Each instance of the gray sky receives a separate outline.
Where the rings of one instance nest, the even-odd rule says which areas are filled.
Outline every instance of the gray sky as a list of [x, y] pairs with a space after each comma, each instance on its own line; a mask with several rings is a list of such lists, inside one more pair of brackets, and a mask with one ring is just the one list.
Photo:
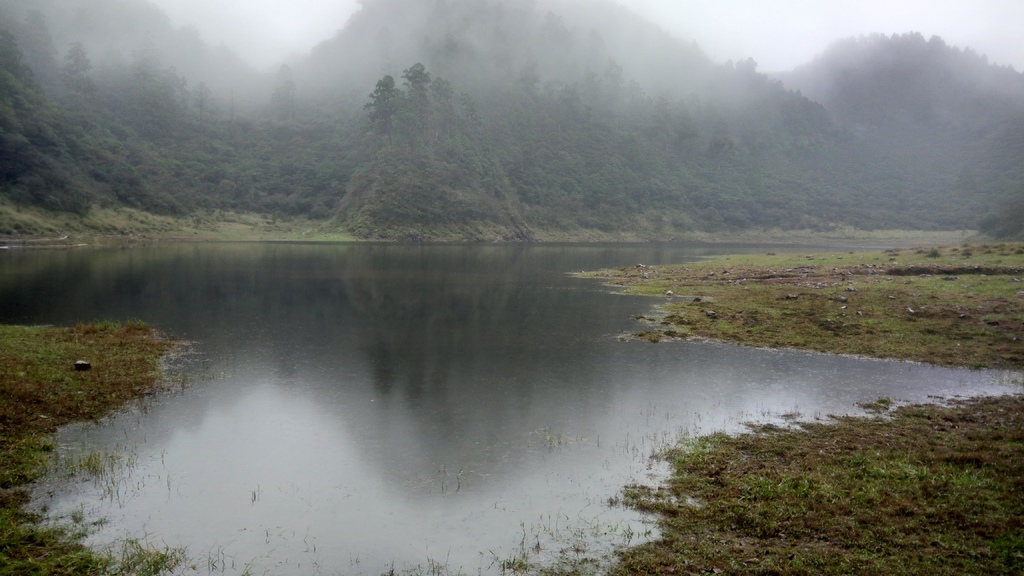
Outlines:
[[[972, 47], [995, 63], [1012, 65], [1020, 72], [1024, 66], [1024, 0], [617, 0], [684, 40], [695, 40], [716, 61], [754, 57], [762, 71], [786, 71], [813, 58], [836, 39], [875, 32], [890, 33], [917, 31], [928, 37], [938, 34], [951, 45]], [[149, 0], [163, 7], [178, 25], [194, 25], [208, 43], [216, 45], [222, 42], [262, 69], [274, 66], [291, 53], [304, 53], [319, 42], [332, 36], [358, 7], [358, 0]]]

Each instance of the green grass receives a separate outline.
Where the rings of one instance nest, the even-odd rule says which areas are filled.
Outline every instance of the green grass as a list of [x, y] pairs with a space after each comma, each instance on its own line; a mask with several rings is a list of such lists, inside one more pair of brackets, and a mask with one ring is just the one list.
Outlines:
[[[34, 207], [17, 205], [0, 197], [0, 242], [26, 242], [30, 244], [46, 241], [59, 244], [96, 243], [138, 238], [182, 240], [221, 241], [283, 241], [350, 242], [359, 240], [335, 219], [319, 219], [219, 210], [199, 211], [176, 217], [154, 214], [126, 207], [110, 208], [92, 207], [83, 215], [49, 211]], [[798, 244], [856, 243], [862, 245], [890, 245], [896, 242], [911, 245], [928, 245], [960, 242], [976, 233], [969, 231], [864, 230], [841, 226], [830, 230], [790, 230], [755, 228], [730, 232], [701, 232], [674, 230], [669, 235], [673, 241], [717, 243], [732, 242]], [[538, 222], [531, 227], [536, 240], [544, 242], [645, 242], [666, 240], [666, 232], [661, 226], [643, 225], [664, 220], [660, 211], [638, 219], [630, 230], [602, 230], [580, 227], [578, 223], [567, 221], [554, 225]], [[511, 230], [507, 225], [480, 223], [472, 229], [460, 224], [445, 227], [437, 225], [431, 227], [427, 236], [434, 241], [492, 241], [511, 236]], [[399, 227], [391, 230], [377, 222], [365, 226], [363, 231], [372, 230], [370, 236], [395, 240], [410, 239], [422, 236], [415, 228]]]
[[927, 362], [940, 365], [987, 367], [1024, 367], [1024, 244], [1003, 243], [986, 245], [808, 255], [727, 256], [684, 266], [607, 270], [587, 274], [636, 294], [658, 295], [673, 294], [660, 309], [662, 313], [650, 328], [635, 335], [650, 342], [673, 336], [710, 338], [759, 347], [784, 347]]
[[[739, 437], [720, 434], [684, 442], [666, 453], [675, 470], [661, 488], [629, 487], [625, 499], [634, 506], [658, 515], [661, 538], [623, 552], [613, 574], [1024, 574], [1024, 407], [1024, 396], [1019, 395], [968, 400], [948, 406], [895, 406], [893, 399], [883, 398], [860, 405], [874, 416], [836, 418], [827, 423], [796, 423], [792, 429], [765, 425]], [[1004, 243], [897, 250], [794, 255], [728, 256], [688, 265], [607, 270], [586, 274], [632, 293], [668, 297], [657, 318], [641, 317], [648, 327], [633, 336], [653, 342], [671, 338], [710, 338], [756, 346], [787, 347], [929, 362], [944, 365], [1022, 369], [1024, 356], [1024, 244]]]
[[[180, 554], [173, 550], [159, 550], [134, 541], [116, 556], [99, 554], [80, 545], [75, 527], [49, 527], [38, 524], [39, 519], [23, 509], [28, 500], [27, 485], [45, 472], [55, 446], [52, 435], [59, 426], [76, 421], [96, 419], [124, 406], [128, 402], [157, 390], [160, 376], [159, 361], [176, 343], [157, 337], [151, 328], [140, 322], [84, 324], [69, 328], [0, 326], [0, 437], [0, 576], [39, 574], [155, 574], [154, 567], [180, 562]], [[73, 367], [76, 359], [91, 362], [91, 370], [77, 372]]]
[[659, 540], [625, 551], [614, 574], [677, 574], [700, 573], [757, 574], [1019, 574], [1024, 572], [1024, 448], [1024, 396], [967, 400], [951, 406], [906, 406], [888, 416], [836, 418], [834, 423], [808, 423], [790, 431], [771, 426], [740, 436], [715, 435], [698, 439], [669, 451], [675, 472], [668, 484], [658, 489], [631, 487], [626, 498], [638, 508], [659, 514], [662, 535]]
[[197, 212], [184, 216], [175, 217], [152, 214], [129, 208], [107, 208], [93, 207], [84, 215], [52, 212], [32, 207], [16, 206], [0, 198], [0, 245], [8, 244], [31, 246], [75, 245], [81, 243], [98, 244], [146, 239], [217, 241], [281, 241], [350, 242], [356, 239], [329, 221], [308, 219], [303, 217], [279, 217], [250, 213], [238, 213], [218, 210]]

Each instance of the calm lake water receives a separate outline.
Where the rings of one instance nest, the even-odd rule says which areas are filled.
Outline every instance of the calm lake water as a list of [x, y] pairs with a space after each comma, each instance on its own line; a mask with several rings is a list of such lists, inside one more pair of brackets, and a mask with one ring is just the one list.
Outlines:
[[36, 502], [58, 521], [94, 523], [89, 542], [101, 547], [124, 537], [140, 538], [155, 546], [185, 546], [199, 573], [262, 574], [378, 574], [389, 571], [498, 573], [517, 557], [540, 563], [606, 555], [615, 546], [639, 542], [655, 528], [648, 520], [611, 502], [628, 482], [654, 482], [664, 469], [651, 455], [682, 436], [737, 429], [742, 421], [775, 419], [789, 412], [810, 419], [857, 411], [856, 402], [887, 396], [915, 402], [941, 396], [1005, 392], [1000, 374], [805, 353], [755, 350], [720, 344], [621, 342], [616, 336], [639, 327], [633, 317], [649, 312], [658, 301], [612, 294], [598, 283], [569, 277], [571, 270], [690, 261], [715, 252], [764, 251], [756, 247], [628, 246], [452, 246], [252, 244], [177, 244], [168, 246], [62, 251], [5, 251], [0, 254], [0, 323], [58, 324], [105, 319], [141, 319], [193, 344], [193, 354], [172, 360], [172, 372], [190, 385], [98, 424], [68, 427], [59, 437], [64, 462], [93, 453], [114, 462], [94, 479], [54, 477], [36, 490]]

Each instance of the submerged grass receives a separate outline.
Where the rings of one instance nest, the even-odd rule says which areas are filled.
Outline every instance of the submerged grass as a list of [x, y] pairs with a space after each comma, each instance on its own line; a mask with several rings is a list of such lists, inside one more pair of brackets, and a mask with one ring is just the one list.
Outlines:
[[[690, 440], [667, 451], [675, 472], [662, 488], [628, 487], [624, 496], [631, 505], [658, 515], [661, 537], [622, 553], [613, 574], [1024, 574], [1024, 398], [1019, 394], [959, 401], [950, 405], [896, 406], [894, 399], [882, 398], [861, 405], [872, 417], [838, 417], [827, 423], [791, 423], [791, 427], [762, 426], [740, 436], [716, 435]], [[785, 347], [921, 361], [950, 366], [998, 367], [1019, 370], [1024, 363], [1024, 244], [1000, 244], [795, 256], [729, 256], [686, 266], [638, 267], [587, 274], [638, 294], [669, 296], [661, 318], [640, 318], [656, 327], [633, 336], [654, 342], [667, 338], [710, 338], [756, 346]]]
[[676, 472], [666, 486], [657, 489], [631, 487], [626, 497], [638, 508], [660, 514], [661, 539], [624, 552], [614, 574], [742, 573], [749, 574], [1024, 574], [1024, 435], [1024, 396], [964, 400], [949, 406], [904, 406], [887, 416], [837, 418], [835, 423], [802, 424], [799, 429], [765, 429], [741, 436], [717, 435], [701, 438], [670, 452]]
[[634, 336], [650, 341], [672, 338], [704, 337], [761, 347], [785, 347], [927, 362], [939, 365], [986, 367], [1016, 367], [1024, 365], [1024, 243], [1003, 243], [920, 249], [802, 255], [728, 256], [684, 266], [638, 267], [583, 274], [626, 289], [628, 293], [669, 296], [654, 329], [639, 332]]
[[[161, 562], [178, 558], [173, 551], [152, 549], [138, 545], [115, 558], [98, 554], [82, 546], [71, 528], [46, 527], [22, 507], [29, 501], [26, 486], [43, 473], [55, 447], [52, 434], [60, 426], [75, 421], [97, 419], [156, 389], [159, 377], [159, 361], [176, 343], [157, 337], [151, 328], [138, 321], [123, 324], [107, 323], [82, 324], [71, 328], [0, 326], [0, 497], [0, 575], [47, 574], [93, 574], [117, 568], [118, 574], [146, 573]], [[89, 361], [90, 370], [75, 370], [77, 360]]]
[[[630, 487], [625, 496], [636, 507], [660, 514], [661, 538], [621, 553], [616, 574], [748, 573], [753, 574], [1024, 574], [1024, 402], [1020, 396], [971, 400], [948, 406], [898, 407], [887, 397], [863, 405], [874, 418], [837, 418], [833, 424], [796, 424], [794, 429], [764, 427], [742, 436], [717, 435], [693, 440], [668, 452], [676, 473], [662, 488]], [[731, 257], [684, 267], [635, 268], [591, 274], [641, 294], [673, 293], [656, 328], [638, 335], [654, 342], [667, 337], [708, 337], [760, 346], [790, 347], [926, 361], [938, 364], [1022, 368], [1024, 244], [991, 245], [830, 255]], [[174, 344], [155, 338], [147, 326], [131, 323], [86, 325], [69, 328], [0, 327], [0, 576], [31, 574], [158, 574], [185, 562], [180, 550], [155, 548], [131, 539], [107, 556], [86, 549], [75, 540], [81, 519], [65, 529], [42, 526], [25, 509], [25, 484], [38, 477], [55, 446], [50, 435], [60, 425], [77, 420], [97, 418], [154, 389], [159, 359]], [[544, 574], [585, 574], [599, 569], [586, 561], [538, 569]], [[534, 570], [523, 555], [497, 559], [503, 573], [519, 573]], [[78, 358], [92, 362], [93, 370], [77, 372], [72, 365]], [[84, 459], [81, 468], [103, 468], [102, 460]]]

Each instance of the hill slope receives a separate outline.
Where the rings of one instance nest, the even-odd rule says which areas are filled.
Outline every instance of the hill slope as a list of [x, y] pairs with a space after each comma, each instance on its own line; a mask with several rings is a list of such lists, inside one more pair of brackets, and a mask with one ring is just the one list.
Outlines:
[[906, 173], [908, 186], [941, 190], [936, 200], [949, 207], [943, 220], [951, 223], [963, 209], [980, 216], [1003, 212], [1004, 207], [1024, 200], [1024, 75], [1011, 68], [991, 65], [983, 55], [947, 45], [939, 38], [910, 33], [890, 36], [876, 35], [839, 41], [816, 60], [782, 77], [784, 83], [823, 104], [837, 124], [857, 135], [863, 149], [876, 150], [889, 164], [890, 179]]
[[[209, 65], [180, 69], [167, 63], [188, 61], [187, 54], [213, 54], [198, 38], [181, 53], [170, 43], [134, 51], [126, 58], [98, 55], [69, 39], [67, 22], [53, 23], [52, 46], [69, 46], [63, 60], [44, 48], [48, 18], [62, 18], [53, 11], [28, 16], [8, 43], [11, 59], [31, 63], [32, 73], [7, 71], [17, 82], [4, 84], [6, 98], [32, 93], [34, 105], [7, 115], [21, 122], [58, 122], [68, 141], [59, 146], [10, 128], [7, 140], [63, 166], [64, 184], [46, 187], [52, 200], [25, 193], [27, 183], [46, 172], [37, 161], [3, 173], [0, 195], [14, 201], [77, 211], [99, 202], [183, 214], [199, 209], [230, 209], [327, 217], [361, 237], [395, 239], [670, 238], [679, 233], [765, 227], [822, 229], [827, 227], [967, 229], [1021, 195], [1024, 132], [1019, 73], [991, 66], [978, 56], [917, 36], [863, 39], [840, 44], [782, 82], [759, 73], [755, 61], [720, 64], [615, 4], [496, 0], [368, 0], [339, 33], [270, 77], [258, 77], [230, 58], [218, 58], [221, 83], [205, 81]], [[168, 24], [142, 9], [162, 37], [177, 37]], [[108, 46], [132, 46], [113, 26]], [[102, 0], [97, 7], [140, 4], [135, 0]], [[244, 98], [235, 96], [238, 78], [247, 78]], [[56, 0], [33, 0], [46, 9]]]

